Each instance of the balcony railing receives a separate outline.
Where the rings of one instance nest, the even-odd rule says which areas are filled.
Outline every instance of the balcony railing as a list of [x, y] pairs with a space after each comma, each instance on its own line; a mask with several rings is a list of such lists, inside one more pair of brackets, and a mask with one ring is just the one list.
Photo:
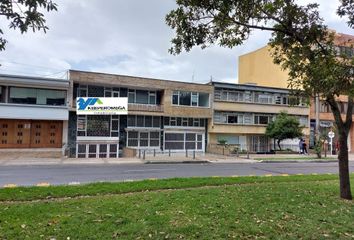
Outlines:
[[129, 103], [128, 106], [128, 111], [139, 111], [156, 112], [163, 112], [164, 110], [163, 105], [159, 105], [141, 104], [137, 104]]

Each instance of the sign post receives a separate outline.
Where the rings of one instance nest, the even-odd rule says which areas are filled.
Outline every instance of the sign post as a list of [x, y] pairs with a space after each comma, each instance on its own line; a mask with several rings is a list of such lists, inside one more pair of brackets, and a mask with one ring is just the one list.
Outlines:
[[331, 155], [333, 155], [333, 139], [335, 135], [333, 131], [330, 131], [328, 134], [329, 139], [330, 137], [330, 143], [331, 149], [330, 147], [331, 151]]

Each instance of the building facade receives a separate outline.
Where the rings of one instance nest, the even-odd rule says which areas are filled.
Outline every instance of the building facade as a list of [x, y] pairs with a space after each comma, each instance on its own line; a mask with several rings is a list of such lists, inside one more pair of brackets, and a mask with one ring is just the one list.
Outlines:
[[[72, 87], [70, 93], [70, 106], [68, 140], [69, 156], [83, 158], [95, 158], [118, 157], [120, 150], [126, 147], [147, 150], [162, 150], [183, 151], [188, 150], [205, 151], [207, 139], [207, 126], [212, 117], [213, 87], [209, 85], [187, 83], [127, 76], [70, 70], [70, 82]], [[76, 115], [76, 97], [119, 97], [128, 98], [128, 115]]]
[[[266, 127], [270, 122], [274, 120], [277, 114], [282, 111], [286, 111], [290, 115], [294, 116], [299, 119], [300, 124], [304, 127], [303, 132], [305, 137], [309, 137], [309, 109], [305, 103], [289, 97], [289, 91], [285, 89], [264, 87], [249, 85], [222, 83], [212, 82], [211, 85], [214, 86], [214, 110], [213, 119], [210, 123], [208, 129], [210, 144], [217, 144], [221, 139], [226, 140], [228, 144], [237, 146], [242, 150], [246, 150], [252, 152], [267, 152], [275, 148], [272, 141], [265, 134]], [[283, 142], [284, 147], [293, 147], [296, 152], [297, 146], [298, 140], [291, 141]], [[289, 104], [296, 101], [298, 105]]]
[[50, 152], [57, 152], [59, 156], [63, 154], [67, 141], [68, 108], [67, 97], [69, 86], [69, 80], [30, 77], [7, 75], [0, 75], [0, 150], [7, 149], [40, 149], [44, 150], [46, 149]]
[[[239, 57], [239, 83], [244, 84], [251, 84], [261, 86], [280, 88], [287, 89], [288, 85], [288, 75], [287, 71], [282, 70], [280, 66], [273, 63], [273, 60], [270, 54], [270, 46], [264, 46], [264, 47]], [[334, 119], [329, 106], [320, 100], [319, 125], [320, 134], [325, 135], [332, 130], [335, 132]], [[343, 54], [354, 56], [354, 35], [335, 33], [335, 37], [334, 42], [336, 46], [336, 50], [339, 56]], [[315, 111], [315, 102], [312, 98], [310, 101], [310, 127], [309, 146], [314, 148], [315, 140], [316, 116]], [[338, 104], [344, 117], [346, 110], [348, 101], [346, 96], [341, 96], [337, 98]], [[352, 153], [354, 150], [354, 128], [352, 127], [350, 131], [350, 135], [348, 139], [348, 147]], [[336, 142], [336, 136], [333, 142]]]

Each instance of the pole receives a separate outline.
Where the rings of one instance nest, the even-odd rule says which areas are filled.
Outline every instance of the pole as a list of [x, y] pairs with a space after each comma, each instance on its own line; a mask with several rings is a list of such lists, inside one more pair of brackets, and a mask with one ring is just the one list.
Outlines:
[[319, 96], [320, 95], [316, 94], [315, 101], [315, 116], [316, 118], [315, 122], [316, 120], [315, 131], [315, 138], [316, 142], [319, 141], [320, 137], [319, 129], [320, 125], [320, 120], [319, 111], [320, 103]]
[[331, 139], [330, 144], [331, 148], [330, 146], [331, 152], [331, 157], [333, 154], [333, 138], [329, 138]]

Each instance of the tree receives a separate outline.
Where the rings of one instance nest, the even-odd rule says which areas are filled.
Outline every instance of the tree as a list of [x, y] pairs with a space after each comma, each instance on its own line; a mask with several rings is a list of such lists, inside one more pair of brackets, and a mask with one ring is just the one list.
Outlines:
[[[46, 25], [46, 21], [43, 13], [39, 10], [43, 10], [49, 12], [57, 9], [57, 4], [50, 0], [0, 0], [0, 15], [6, 18], [9, 22], [9, 29], [19, 29], [22, 34], [27, 32], [31, 28], [33, 32], [42, 30], [45, 32], [49, 29]], [[7, 41], [2, 35], [4, 34], [2, 29], [0, 29], [0, 51], [4, 51]]]
[[[335, 36], [333, 31], [330, 31], [324, 23], [318, 11], [318, 4], [299, 5], [293, 0], [207, 0], [177, 0], [177, 9], [171, 11], [166, 17], [166, 22], [175, 32], [170, 53], [179, 55], [183, 50], [189, 51], [195, 46], [207, 47], [214, 44], [230, 48], [242, 44], [249, 36], [252, 30], [259, 29], [273, 32], [269, 43], [272, 48], [273, 61], [289, 72], [289, 88], [293, 90], [293, 94], [300, 94], [309, 97], [318, 96], [326, 101], [331, 107], [339, 135], [340, 152], [338, 158], [339, 162], [340, 196], [346, 199], [352, 199], [350, 187], [347, 139], [352, 124], [353, 102], [354, 92], [353, 73], [354, 57], [350, 54], [339, 52], [334, 40]], [[337, 14], [342, 17], [348, 17], [347, 23], [349, 27], [354, 28], [353, 14], [354, 0], [342, 0], [337, 10]], [[342, 117], [335, 98], [340, 95], [348, 95], [348, 106], [345, 118]], [[346, 46], [353, 48], [353, 44], [347, 41]]]
[[299, 121], [293, 116], [288, 115], [287, 112], [279, 112], [281, 113], [277, 115], [276, 119], [268, 124], [266, 130], [265, 135], [276, 140], [279, 148], [281, 150], [280, 142], [286, 139], [290, 139], [302, 137], [302, 128], [300, 125]]

